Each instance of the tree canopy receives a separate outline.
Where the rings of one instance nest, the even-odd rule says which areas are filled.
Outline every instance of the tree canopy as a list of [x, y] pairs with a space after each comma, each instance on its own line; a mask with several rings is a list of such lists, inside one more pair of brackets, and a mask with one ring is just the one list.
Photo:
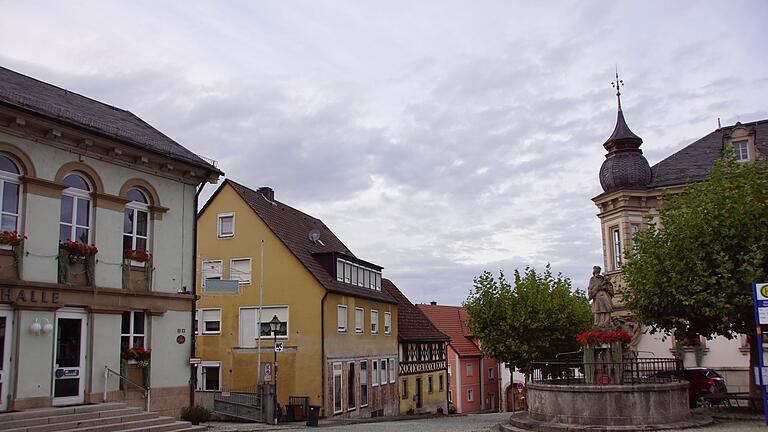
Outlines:
[[768, 273], [768, 174], [765, 163], [738, 163], [729, 158], [716, 164], [706, 180], [689, 184], [682, 194], [666, 196], [659, 212], [659, 227], [651, 223], [649, 229], [639, 231], [634, 237], [634, 249], [628, 253], [622, 269], [628, 286], [623, 295], [624, 302], [639, 321], [651, 327], [652, 331], [666, 331], [681, 337], [721, 335], [730, 338], [740, 333], [751, 334], [755, 328], [751, 282], [765, 280]]
[[474, 279], [474, 286], [464, 306], [470, 317], [469, 328], [479, 340], [483, 351], [488, 356], [507, 363], [523, 371], [527, 371], [529, 363], [536, 360], [551, 359], [558, 353], [574, 351], [580, 349], [575, 336], [591, 327], [592, 315], [588, 301], [583, 291], [571, 289], [571, 280], [559, 274], [554, 277], [548, 264], [545, 270], [541, 275], [533, 268], [527, 266], [522, 273], [515, 269], [513, 286], [500, 270], [498, 279], [487, 271]]

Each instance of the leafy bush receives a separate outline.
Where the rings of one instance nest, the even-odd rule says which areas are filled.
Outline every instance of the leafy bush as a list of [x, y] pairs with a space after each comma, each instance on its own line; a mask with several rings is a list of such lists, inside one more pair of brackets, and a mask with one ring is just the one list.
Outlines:
[[199, 406], [194, 406], [190, 407], [186, 407], [182, 408], [181, 413], [181, 418], [182, 420], [191, 422], [194, 425], [198, 425], [202, 422], [208, 422], [211, 416], [211, 412], [207, 409], [203, 407]]

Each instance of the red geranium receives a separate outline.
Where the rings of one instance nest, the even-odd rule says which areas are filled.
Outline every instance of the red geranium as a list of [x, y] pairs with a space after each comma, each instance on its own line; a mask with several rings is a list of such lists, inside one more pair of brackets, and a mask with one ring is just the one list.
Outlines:
[[134, 347], [129, 349], [122, 352], [121, 357], [128, 360], [135, 360], [139, 366], [143, 368], [148, 366], [150, 362], [151, 356], [151, 350], [148, 350], [143, 347]]
[[98, 252], [98, 248], [94, 244], [88, 245], [84, 243], [67, 240], [66, 242], [60, 243], [60, 248], [67, 251], [71, 255], [69, 256], [83, 257], [96, 255]]
[[596, 345], [609, 344], [614, 342], [629, 343], [632, 338], [630, 334], [624, 331], [620, 330], [611, 331], [598, 328], [594, 328], [580, 334], [576, 338], [577, 342], [582, 345], [594, 346]]
[[124, 258], [140, 262], [145, 262], [149, 260], [153, 255], [149, 252], [145, 250], [124, 249], [123, 254]]
[[20, 235], [17, 231], [2, 231], [0, 234], [0, 244], [10, 245], [12, 246], [16, 246], [20, 245], [28, 237]]

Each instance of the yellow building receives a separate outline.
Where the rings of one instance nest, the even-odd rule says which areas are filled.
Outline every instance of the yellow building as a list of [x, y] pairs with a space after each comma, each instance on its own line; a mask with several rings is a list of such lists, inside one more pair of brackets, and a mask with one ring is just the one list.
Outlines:
[[421, 310], [412, 304], [404, 294], [388, 279], [384, 279], [382, 284], [384, 289], [398, 301], [398, 330], [400, 373], [399, 386], [401, 414], [448, 413], [448, 395], [447, 344], [450, 338], [438, 330]]
[[[257, 384], [259, 350], [262, 363], [261, 378], [273, 379], [274, 342], [269, 323], [275, 316], [281, 323], [276, 336], [284, 351], [277, 353], [278, 402], [285, 407], [290, 396], [309, 396], [309, 404], [320, 405], [322, 416], [364, 417], [397, 414], [399, 410], [397, 396], [397, 301], [381, 287], [381, 267], [358, 258], [319, 220], [276, 200], [271, 188], [250, 189], [227, 179], [200, 212], [198, 223], [198, 254], [202, 269], [197, 281], [201, 296], [197, 306], [197, 356], [203, 360], [198, 369], [198, 389], [205, 391], [234, 390], [252, 388]], [[262, 304], [259, 320], [260, 280]], [[263, 261], [263, 273], [258, 272]]]

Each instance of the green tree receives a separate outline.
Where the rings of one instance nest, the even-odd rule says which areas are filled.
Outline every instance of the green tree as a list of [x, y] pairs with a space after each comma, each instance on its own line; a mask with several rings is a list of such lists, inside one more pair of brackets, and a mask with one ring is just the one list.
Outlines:
[[[624, 302], [640, 322], [649, 326], [652, 332], [660, 331], [674, 334], [677, 338], [720, 335], [730, 339], [739, 334], [754, 334], [755, 324], [751, 283], [765, 280], [768, 273], [768, 174], [763, 163], [738, 163], [729, 158], [724, 162], [717, 162], [705, 181], [689, 184], [681, 194], [666, 196], [659, 212], [659, 228], [652, 223], [649, 229], [638, 232], [634, 239], [635, 249], [627, 254], [623, 270], [628, 286], [624, 293]], [[756, 344], [752, 343], [751, 364], [757, 364]]]
[[591, 310], [584, 292], [580, 290], [571, 291], [571, 280], [559, 274], [554, 277], [548, 264], [545, 271], [539, 275], [534, 268], [528, 267], [522, 272], [515, 270], [513, 286], [505, 277], [502, 271], [497, 279], [488, 271], [474, 279], [474, 287], [464, 305], [470, 317], [469, 328], [478, 339], [485, 354], [500, 361], [509, 363], [511, 368], [516, 368], [528, 373], [530, 361], [552, 359], [558, 353], [578, 350], [579, 346], [575, 339], [577, 335], [590, 327], [592, 320]]

